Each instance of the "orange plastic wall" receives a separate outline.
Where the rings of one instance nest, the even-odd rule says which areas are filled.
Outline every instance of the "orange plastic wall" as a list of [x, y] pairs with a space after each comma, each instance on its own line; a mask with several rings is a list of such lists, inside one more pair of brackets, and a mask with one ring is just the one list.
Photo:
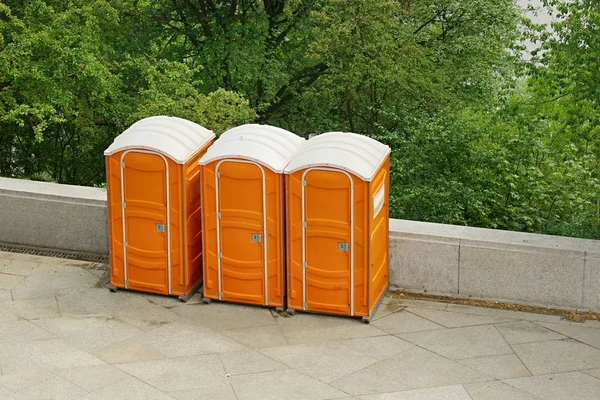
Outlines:
[[[199, 189], [199, 173], [198, 160], [207, 150], [203, 149], [193, 157], [183, 166], [166, 157], [169, 171], [170, 221], [171, 295], [183, 295], [202, 279], [202, 254]], [[118, 152], [107, 157], [108, 215], [109, 220], [111, 275], [111, 284], [116, 287], [125, 288], [123, 235], [123, 221], [121, 187], [121, 169], [120, 165], [123, 152]], [[164, 294], [168, 294], [168, 290], [154, 290], [150, 287], [153, 278], [148, 277], [148, 286], [135, 287], [130, 284], [129, 289]], [[149, 186], [157, 183], [149, 181], [143, 183]], [[152, 157], [157, 155], [147, 154]], [[131, 153], [136, 149], [130, 149]]]
[[[377, 173], [373, 182], [369, 183], [351, 174], [354, 191], [354, 316], [368, 316], [387, 287], [388, 266], [387, 255], [388, 242], [387, 237], [389, 232], [387, 213], [388, 202], [387, 198], [389, 183], [389, 159]], [[288, 247], [287, 252], [287, 285], [288, 307], [297, 310], [303, 310], [302, 221], [302, 177], [307, 169], [303, 169], [286, 176], [287, 222]], [[384, 207], [375, 220], [369, 221], [372, 216], [373, 196], [382, 181], [386, 186], [386, 194]], [[340, 312], [330, 308], [312, 308], [308, 307], [307, 311], [330, 313], [335, 314]], [[369, 262], [373, 266], [369, 277]], [[310, 173], [319, 173], [318, 170]]]
[[[370, 301], [369, 308], [371, 312], [377, 304], [378, 300], [384, 295], [388, 286], [389, 276], [389, 169], [389, 157], [377, 173], [371, 184], [370, 218], [371, 218], [369, 235], [370, 251], [370, 289]], [[383, 205], [377, 215], [374, 215], [374, 197], [383, 184], [385, 192]]]
[[[253, 164], [246, 163], [244, 159], [231, 159], [229, 160], [218, 160], [201, 167], [202, 181], [202, 212], [204, 243], [204, 296], [208, 298], [219, 299], [219, 289], [217, 229], [217, 212], [216, 171], [217, 165], [221, 163], [220, 171], [224, 164], [238, 165], [240, 186], [247, 179], [252, 178], [248, 175], [252, 171], [256, 171]], [[267, 248], [268, 306], [275, 307], [283, 306], [285, 290], [284, 286], [284, 233], [283, 180], [282, 175], [278, 174], [263, 166], [266, 184]], [[235, 290], [229, 291], [224, 287], [222, 300], [227, 301], [248, 304], [264, 305], [264, 276], [261, 284], [256, 284], [257, 274], [248, 275], [248, 280], [244, 282], [243, 274], [240, 269], [237, 274], [239, 278], [239, 282], [229, 284], [235, 286]], [[238, 197], [240, 205], [246, 201], [254, 203], [258, 195], [262, 200], [262, 193], [258, 192], [259, 188], [251, 192], [238, 188], [234, 188], [228, 193], [222, 193], [221, 196]], [[244, 257], [244, 247], [251, 236], [248, 232], [248, 237], [244, 236], [240, 238], [240, 249], [238, 253], [240, 258]], [[222, 226], [221, 233], [221, 242], [234, 241], [239, 237], [226, 237]], [[241, 209], [239, 223], [244, 224]], [[264, 265], [260, 271], [264, 274]]]
[[203, 275], [202, 254], [202, 229], [201, 210], [200, 187], [200, 168], [198, 164], [199, 159], [206, 153], [208, 146], [189, 160], [185, 165], [183, 171], [184, 189], [183, 193], [184, 199], [183, 205], [184, 213], [185, 255], [186, 265], [186, 277], [185, 286], [187, 292], [198, 284], [202, 279]]

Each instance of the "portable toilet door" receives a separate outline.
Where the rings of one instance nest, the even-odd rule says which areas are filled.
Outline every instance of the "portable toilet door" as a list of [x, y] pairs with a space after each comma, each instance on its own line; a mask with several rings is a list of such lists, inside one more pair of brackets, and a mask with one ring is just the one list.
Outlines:
[[215, 138], [213, 132], [185, 119], [162, 116], [156, 116], [139, 120], [118, 136], [105, 152], [107, 173], [110, 257], [111, 269], [111, 292], [120, 288], [159, 294], [180, 296], [180, 300], [186, 300], [198, 289], [202, 279], [202, 255], [199, 189], [200, 183], [198, 161]]
[[286, 167], [288, 260], [287, 267], [288, 288], [287, 299], [290, 312], [295, 310], [362, 317], [364, 322], [369, 322], [388, 288], [389, 262], [388, 256], [389, 226], [389, 173], [390, 147], [360, 134], [333, 132], [319, 135], [308, 140]]
[[297, 135], [282, 129], [266, 125], [249, 124], [233, 128], [219, 137], [199, 162], [202, 168], [202, 209], [204, 225], [204, 302], [216, 300], [272, 307], [283, 309], [285, 298], [285, 249], [284, 168], [305, 140]]

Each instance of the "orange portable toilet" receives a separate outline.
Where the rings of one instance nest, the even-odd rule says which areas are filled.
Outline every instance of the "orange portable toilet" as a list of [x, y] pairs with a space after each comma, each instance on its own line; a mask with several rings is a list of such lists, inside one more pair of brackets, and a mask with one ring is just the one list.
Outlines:
[[111, 292], [121, 288], [153, 293], [178, 296], [184, 302], [197, 291], [202, 280], [202, 252], [199, 187], [200, 183], [198, 161], [215, 138], [213, 132], [188, 120], [172, 117], [156, 116], [139, 120], [118, 136], [105, 152], [106, 160], [108, 191], [108, 207], [111, 274]]
[[291, 313], [295, 310], [362, 317], [364, 322], [369, 322], [384, 296], [388, 286], [389, 263], [388, 254], [389, 227], [388, 206], [390, 155], [389, 147], [373, 139], [358, 134], [333, 132], [319, 135], [308, 140], [286, 167], [287, 226], [288, 232], [287, 293], [288, 309]]
[[202, 204], [204, 260], [204, 301], [208, 303], [211, 299], [272, 307], [283, 309], [285, 294], [285, 250], [284, 168], [305, 140], [286, 130], [266, 125], [249, 124], [233, 128], [222, 135], [199, 161], [202, 168]]

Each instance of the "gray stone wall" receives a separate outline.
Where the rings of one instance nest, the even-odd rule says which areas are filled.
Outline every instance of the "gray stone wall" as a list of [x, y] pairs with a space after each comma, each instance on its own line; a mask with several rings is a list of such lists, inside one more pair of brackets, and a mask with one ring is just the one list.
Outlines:
[[392, 287], [417, 291], [426, 291], [433, 294], [454, 295], [480, 299], [515, 302], [525, 304], [563, 308], [600, 310], [600, 241], [476, 228], [454, 226], [393, 219], [390, 223], [390, 274]]
[[64, 251], [97, 254], [108, 254], [108, 247], [106, 190], [102, 189], [39, 182], [4, 178], [0, 178], [0, 243]]
[[[590, 309], [600, 311], [600, 241], [551, 236], [400, 220], [390, 220], [390, 283], [392, 287], [430, 293], [562, 308]], [[0, 178], [0, 243], [73, 252], [108, 254], [106, 190], [101, 189]]]

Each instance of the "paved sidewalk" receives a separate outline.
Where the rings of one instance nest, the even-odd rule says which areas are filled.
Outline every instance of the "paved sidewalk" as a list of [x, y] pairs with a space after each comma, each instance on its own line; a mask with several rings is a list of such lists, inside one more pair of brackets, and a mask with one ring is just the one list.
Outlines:
[[427, 302], [386, 299], [374, 321], [369, 326], [353, 319], [301, 314], [287, 318], [262, 308], [214, 303], [204, 306], [197, 295], [185, 305], [176, 299], [123, 291], [112, 293], [103, 288], [107, 273], [96, 264], [0, 252], [0, 399], [237, 399], [241, 400], [324, 399], [490, 400], [497, 399], [600, 399], [600, 322], [576, 323], [561, 321], [559, 317]]

